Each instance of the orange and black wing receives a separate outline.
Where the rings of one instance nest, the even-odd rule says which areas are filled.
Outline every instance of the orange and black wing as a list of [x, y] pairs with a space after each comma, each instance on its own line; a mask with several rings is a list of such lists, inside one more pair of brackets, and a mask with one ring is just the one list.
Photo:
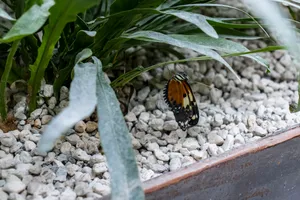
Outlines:
[[174, 113], [175, 118], [179, 125], [182, 130], [186, 130], [189, 126], [193, 126], [197, 124], [198, 122], [199, 114], [197, 104], [195, 98], [189, 85], [186, 80], [176, 80], [175, 78], [171, 78], [173, 79], [170, 79], [165, 88], [164, 93], [164, 98], [166, 102]]

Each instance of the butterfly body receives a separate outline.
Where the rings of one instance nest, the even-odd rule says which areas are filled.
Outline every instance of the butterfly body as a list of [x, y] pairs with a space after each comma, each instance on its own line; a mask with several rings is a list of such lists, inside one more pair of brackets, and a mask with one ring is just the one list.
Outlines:
[[175, 75], [168, 81], [168, 82], [165, 88], [164, 93], [164, 98], [166, 102], [169, 106], [173, 112], [176, 120], [178, 124], [182, 130], [186, 130], [189, 127], [193, 126], [197, 124], [199, 119], [199, 113], [197, 103], [190, 86], [187, 81], [188, 80], [187, 76], [183, 73], [179, 73]]

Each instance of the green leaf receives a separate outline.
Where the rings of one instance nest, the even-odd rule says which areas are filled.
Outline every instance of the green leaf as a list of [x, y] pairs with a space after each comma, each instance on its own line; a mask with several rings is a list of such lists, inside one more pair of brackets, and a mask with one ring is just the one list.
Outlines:
[[9, 31], [3, 38], [4, 39], [0, 39], [0, 42], [6, 43], [11, 42], [15, 40], [20, 39], [24, 37], [32, 34], [39, 30], [44, 24], [46, 21], [50, 13], [48, 11], [54, 4], [54, 0], [44, 0], [44, 2], [41, 6], [35, 5], [33, 6], [20, 17]]
[[110, 14], [114, 14], [120, 12], [133, 9], [136, 8], [155, 8], [161, 4], [165, 0], [150, 0], [152, 1], [146, 0], [115, 0], [113, 4], [111, 5], [110, 10]]
[[256, 24], [251, 23], [249, 24], [240, 24], [230, 23], [219, 21], [213, 21], [209, 19], [208, 18], [209, 23], [214, 26], [221, 27], [230, 28], [241, 29], [245, 29], [258, 28], [260, 27]]
[[60, 89], [63, 85], [65, 81], [69, 78], [72, 71], [73, 67], [72, 63], [69, 63], [66, 67], [60, 70], [59, 71], [57, 74], [53, 84], [54, 93], [55, 97], [58, 97], [58, 94]]
[[5, 94], [6, 84], [8, 80], [11, 69], [12, 68], [13, 58], [18, 48], [18, 47], [20, 40], [18, 40], [14, 42], [11, 49], [6, 61], [5, 69], [2, 75], [1, 79], [0, 90], [0, 94], [2, 94], [0, 97], [0, 113], [3, 121], [4, 120], [5, 120], [7, 115], [6, 106], [6, 96]]
[[17, 19], [12, 18], [4, 9], [0, 8], [0, 17], [11, 21], [15, 21]]
[[38, 6], [42, 5], [43, 1], [44, 0], [25, 0], [25, 11], [26, 11], [30, 8], [35, 4], [40, 5]]
[[[191, 35], [177, 35], [173, 34], [175, 35], [171, 35], [172, 37], [182, 41], [185, 41], [197, 44], [201, 46], [219, 51], [229, 54], [249, 51], [248, 49], [239, 43], [221, 38], [216, 39], [214, 38], [209, 37], [203, 34]], [[269, 69], [267, 61], [260, 57], [261, 56], [253, 55], [242, 55], [244, 56], [252, 59], [256, 61], [268, 69]]]
[[77, 63], [81, 62], [86, 59], [92, 56], [92, 51], [90, 49], [86, 48], [87, 49], [84, 49], [76, 55], [75, 62], [75, 64], [79, 64]]
[[218, 35], [214, 29], [207, 21], [207, 17], [200, 14], [193, 13], [179, 10], [168, 10], [164, 11], [160, 11], [166, 14], [172, 15], [189, 22], [195, 25], [205, 33], [210, 36], [214, 38], [218, 38]]
[[90, 45], [94, 42], [94, 38], [96, 34], [96, 31], [91, 31], [81, 30], [77, 32], [76, 37], [74, 44], [74, 48], [76, 49], [88, 47]]
[[134, 12], [135, 11], [130, 11], [131, 15], [117, 16], [109, 18], [109, 20], [98, 30], [95, 38], [95, 42], [92, 49], [95, 54], [100, 56], [101, 57], [107, 52], [102, 52], [103, 49], [107, 42], [113, 39], [117, 38], [124, 32], [131, 27], [138, 21], [142, 18], [142, 14], [138, 13], [133, 14]]
[[63, 1], [57, 0], [56, 3], [50, 10], [49, 24], [45, 28], [44, 34], [41, 46], [39, 48], [38, 52], [38, 56], [34, 64], [30, 66], [31, 76], [29, 82], [29, 89], [31, 100], [30, 98], [29, 108], [31, 112], [36, 106], [36, 95], [40, 87], [42, 78], [44, 77], [44, 73], [52, 56], [55, 44], [56, 44], [66, 24], [70, 22], [75, 21], [77, 14], [83, 12], [98, 2], [94, 0], [65, 0]]
[[77, 15], [76, 23], [80, 28], [81, 29], [86, 30], [90, 30], [89, 27], [83, 19]]
[[238, 76], [228, 63], [216, 52], [208, 48], [189, 41], [176, 39], [171, 36], [165, 35], [161, 33], [150, 31], [139, 31], [130, 35], [124, 36], [122, 37], [126, 38], [146, 41], [163, 43], [183, 48], [187, 48], [195, 51], [199, 53], [210, 57], [222, 63], [240, 80]]
[[[68, 56], [70, 61], [71, 62], [67, 63], [67, 66], [59, 70], [57, 74], [56, 75], [53, 85], [54, 93], [55, 97], [59, 98], [58, 97], [59, 91], [63, 84], [68, 81], [68, 77], [69, 78], [74, 66], [73, 65], [71, 61], [73, 61], [74, 59], [71, 57], [75, 57], [70, 55], [71, 56]], [[76, 57], [75, 59], [75, 64], [76, 63], [81, 62], [86, 59], [92, 56], [92, 51], [89, 49], [85, 49], [78, 53]], [[79, 61], [76, 61], [77, 60]]]
[[141, 200], [145, 199], [143, 189], [140, 182], [138, 169], [136, 163], [135, 154], [133, 150], [130, 134], [125, 122], [123, 115], [120, 109], [120, 105], [114, 91], [110, 86], [102, 70], [102, 64], [97, 58], [93, 58], [96, 64], [98, 61], [97, 84], [97, 97], [98, 101], [97, 106], [97, 111], [99, 118], [97, 126], [101, 128], [99, 132], [103, 149], [106, 156], [111, 178], [111, 187], [112, 189], [111, 200]]
[[239, 8], [233, 6], [221, 4], [214, 4], [206, 3], [200, 4], [194, 3], [196, 4], [188, 4], [176, 6], [173, 8], [180, 8], [203, 7], [219, 7], [233, 9], [243, 13], [252, 19], [255, 24], [234, 24], [223, 22], [222, 21], [215, 18], [208, 18], [210, 21], [210, 23], [215, 25], [227, 28], [256, 28], [258, 27], [262, 29], [265, 34], [269, 37], [268, 33], [265, 30], [261, 24], [252, 16], [247, 12]]
[[[70, 100], [69, 105], [52, 120], [47, 127], [40, 140], [38, 144], [38, 150], [42, 152], [50, 151], [53, 147], [56, 140], [66, 131], [70, 128], [74, 126], [77, 122], [91, 115], [95, 108], [97, 102], [96, 91], [96, 85], [97, 63], [86, 62], [88, 63], [76, 63], [74, 68], [75, 72], [75, 75], [70, 87]], [[78, 61], [82, 60], [83, 58], [87, 58], [90, 54], [90, 50], [83, 50], [80, 54]]]
[[[230, 28], [222, 27], [216, 27], [218, 26], [214, 27], [215, 30], [219, 36], [219, 37], [224, 38], [240, 39], [251, 40], [255, 40], [263, 38], [267, 38], [266, 37], [250, 35], [244, 32]], [[174, 26], [172, 28], [168, 29], [168, 33], [173, 34], [171, 33], [188, 35], [195, 34], [200, 34], [204, 32], [199, 29], [199, 28], [193, 25], [185, 23], [180, 25]]]
[[159, 6], [159, 9], [166, 9], [171, 7], [181, 1], [182, 0], [166, 0], [164, 3]]
[[214, 27], [217, 32], [219, 36], [219, 37], [224, 38], [238, 39], [249, 40], [256, 40], [268, 37], [266, 36], [264, 36], [250, 35], [244, 32], [237, 30], [229, 28], [223, 27]]

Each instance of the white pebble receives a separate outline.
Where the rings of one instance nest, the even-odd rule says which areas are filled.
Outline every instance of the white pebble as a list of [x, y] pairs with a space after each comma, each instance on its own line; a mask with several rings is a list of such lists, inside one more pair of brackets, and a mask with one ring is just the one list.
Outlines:
[[86, 130], [86, 126], [85, 122], [81, 120], [82, 121], [77, 122], [74, 127], [75, 131], [79, 133], [82, 133]]
[[183, 147], [189, 149], [187, 150], [192, 150], [199, 149], [200, 147], [199, 143], [198, 142], [195, 138], [186, 138], [182, 145]]
[[176, 121], [175, 120], [172, 120], [164, 122], [163, 129], [167, 131], [173, 131], [177, 129], [178, 127], [178, 125]]
[[223, 150], [226, 151], [230, 150], [233, 146], [234, 144], [234, 136], [230, 135], [228, 135], [224, 142], [224, 144], [222, 146]]
[[34, 142], [27, 140], [29, 141], [25, 141], [24, 146], [26, 151], [30, 151], [36, 148], [36, 144]]
[[136, 115], [132, 112], [128, 112], [125, 116], [125, 120], [129, 122], [132, 122], [137, 121]]
[[263, 128], [259, 126], [255, 126], [254, 131], [253, 130], [254, 135], [259, 136], [265, 136], [267, 134], [267, 130], [266, 130]]
[[164, 122], [164, 120], [162, 119], [152, 119], [151, 121], [150, 119], [149, 126], [155, 130], [156, 130], [160, 131], [163, 130]]
[[155, 149], [154, 151], [154, 155], [155, 155], [157, 159], [164, 161], [169, 161], [169, 156], [161, 151], [160, 149]]
[[218, 145], [222, 145], [224, 143], [224, 139], [220, 136], [217, 134], [217, 131], [213, 131], [209, 133], [207, 137], [208, 138], [208, 142], [214, 144]]
[[170, 166], [170, 171], [174, 171], [180, 168], [181, 166], [181, 159], [178, 157], [173, 158], [171, 159], [169, 164]]
[[207, 158], [207, 156], [208, 156], [206, 151], [200, 150], [202, 151], [197, 150], [194, 150], [190, 151], [190, 155], [196, 160], [199, 160]]
[[6, 184], [4, 185], [3, 190], [9, 193], [20, 193], [22, 191], [26, 188], [26, 186], [17, 176], [13, 175], [9, 175], [6, 180]]

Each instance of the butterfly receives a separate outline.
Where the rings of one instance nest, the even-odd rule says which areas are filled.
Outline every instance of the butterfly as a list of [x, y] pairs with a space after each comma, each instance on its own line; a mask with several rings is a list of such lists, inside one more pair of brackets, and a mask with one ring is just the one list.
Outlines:
[[173, 112], [176, 120], [181, 129], [185, 131], [188, 127], [194, 126], [198, 123], [199, 117], [199, 113], [197, 104], [193, 93], [190, 86], [187, 81], [188, 79], [187, 75], [184, 73], [177, 73], [169, 80], [164, 89], [163, 94], [164, 99]]

